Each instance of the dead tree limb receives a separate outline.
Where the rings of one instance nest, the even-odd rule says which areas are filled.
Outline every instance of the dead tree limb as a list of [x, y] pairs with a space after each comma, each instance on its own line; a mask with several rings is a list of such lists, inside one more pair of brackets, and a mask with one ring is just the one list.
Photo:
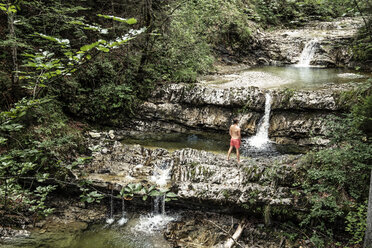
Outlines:
[[[207, 221], [216, 227], [228, 236], [231, 238], [225, 243], [223, 247], [226, 248], [228, 247], [231, 248], [234, 243], [239, 246], [239, 247], [244, 248], [242, 245], [237, 242], [237, 238], [238, 240], [245, 226], [245, 219], [243, 219], [240, 223], [237, 229], [233, 235], [232, 235], [227, 231], [212, 221], [208, 220]], [[231, 239], [231, 245], [229, 244], [230, 246], [226, 246], [226, 245]]]
[[[234, 244], [234, 243], [238, 244], [237, 241], [241, 235], [245, 227], [245, 220], [243, 219], [239, 224], [235, 232], [229, 240], [224, 244], [224, 248], [231, 248]], [[239, 245], [240, 247], [240, 244]]]

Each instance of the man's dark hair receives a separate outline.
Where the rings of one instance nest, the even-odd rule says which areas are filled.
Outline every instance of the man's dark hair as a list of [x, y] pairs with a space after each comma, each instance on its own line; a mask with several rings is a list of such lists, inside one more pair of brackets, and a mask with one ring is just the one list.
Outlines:
[[238, 124], [239, 120], [235, 118], [234, 120], [233, 118], [233, 124]]

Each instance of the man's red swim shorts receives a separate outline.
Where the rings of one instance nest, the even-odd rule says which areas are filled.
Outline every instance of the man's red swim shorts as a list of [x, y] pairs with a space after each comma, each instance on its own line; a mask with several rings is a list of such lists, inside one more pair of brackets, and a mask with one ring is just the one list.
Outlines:
[[240, 139], [232, 139], [231, 137], [230, 146], [234, 146], [237, 150], [238, 148], [239, 150], [241, 143]]

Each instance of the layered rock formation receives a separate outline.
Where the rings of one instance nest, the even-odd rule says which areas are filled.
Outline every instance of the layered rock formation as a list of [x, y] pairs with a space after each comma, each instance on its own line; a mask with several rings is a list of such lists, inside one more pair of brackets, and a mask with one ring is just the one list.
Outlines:
[[119, 191], [129, 183], [140, 183], [144, 185], [156, 185], [152, 177], [159, 168], [166, 166], [170, 172], [168, 185], [178, 196], [179, 200], [174, 203], [183, 207], [204, 208], [219, 210], [224, 209], [223, 206], [231, 206], [225, 211], [230, 212], [237, 208], [245, 208], [249, 211], [265, 206], [272, 206], [296, 209], [296, 201], [291, 191], [296, 171], [296, 166], [299, 156], [281, 156], [273, 158], [243, 159], [239, 165], [233, 160], [227, 161], [225, 155], [217, 155], [209, 152], [190, 149], [182, 149], [171, 153], [164, 149], [147, 149], [138, 145], [124, 145], [114, 139], [107, 138], [103, 134], [100, 139], [95, 138], [90, 141], [92, 147], [99, 147], [97, 151], [93, 152], [93, 162], [83, 168], [83, 176], [80, 176], [81, 170], [77, 170], [77, 176], [88, 178], [97, 186], [104, 188], [111, 184], [115, 190]]
[[321, 22], [317, 21], [311, 22], [299, 29], [286, 29], [276, 30], [269, 32], [261, 33], [258, 39], [260, 43], [260, 49], [256, 52], [257, 64], [272, 65], [295, 64], [298, 62], [301, 52], [307, 43], [312, 40], [316, 40], [316, 52], [311, 64], [318, 65], [349, 67], [353, 67], [354, 63], [351, 61], [352, 57], [349, 47], [357, 31], [363, 24], [363, 20], [360, 18], [340, 18], [331, 22]]
[[238, 117], [243, 135], [248, 136], [256, 133], [258, 123], [265, 111], [265, 93], [269, 92], [272, 97], [269, 137], [278, 144], [300, 146], [300, 148], [309, 148], [315, 145], [323, 145], [326, 141], [326, 127], [325, 122], [334, 115], [341, 113], [349, 106], [351, 100], [368, 91], [368, 86], [361, 90], [358, 86], [351, 84], [338, 88], [333, 86], [317, 90], [293, 90], [285, 89], [267, 90], [254, 87], [241, 87], [219, 88], [200, 83], [195, 85], [183, 84], [172, 84], [159, 87], [153, 93], [152, 97], [139, 108], [137, 120], [128, 125], [134, 129], [144, 131], [173, 132], [186, 132], [191, 129], [215, 132], [227, 132], [233, 118]]

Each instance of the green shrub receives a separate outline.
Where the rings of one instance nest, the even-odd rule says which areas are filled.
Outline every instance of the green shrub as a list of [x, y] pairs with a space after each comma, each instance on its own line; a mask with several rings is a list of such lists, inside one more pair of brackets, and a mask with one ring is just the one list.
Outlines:
[[[359, 129], [360, 125], [358, 120], [365, 120], [370, 118], [370, 112], [364, 110], [369, 109], [370, 95], [358, 106], [354, 107], [353, 111], [342, 118], [337, 118], [329, 124], [328, 128], [331, 141], [328, 148], [306, 154], [306, 160], [302, 166], [303, 174], [302, 187], [306, 196], [307, 201], [310, 205], [310, 212], [302, 221], [301, 225], [305, 227], [310, 227], [322, 233], [327, 233], [331, 238], [333, 226], [343, 227], [338, 223], [344, 223], [347, 215], [354, 204], [363, 204], [368, 197], [369, 179], [371, 168], [370, 160], [372, 162], [372, 144], [363, 130]], [[351, 213], [349, 218], [350, 225], [354, 225], [350, 222], [355, 215]], [[314, 239], [322, 237], [318, 235]]]
[[358, 244], [362, 243], [365, 234], [366, 228], [367, 211], [368, 203], [366, 200], [364, 203], [358, 204], [352, 204], [351, 208], [353, 209], [347, 214], [346, 219], [346, 226], [345, 230], [350, 233], [352, 237], [349, 242], [351, 244]]
[[[32, 212], [38, 215], [48, 215], [54, 210], [49, 208], [46, 203], [47, 195], [55, 189], [56, 185], [54, 179], [64, 180], [68, 175], [67, 165], [74, 162], [79, 152], [83, 152], [84, 148], [81, 130], [78, 126], [72, 124], [63, 113], [59, 102], [51, 99], [28, 100], [24, 99], [15, 105], [16, 106], [8, 111], [0, 112], [0, 147], [1, 151], [0, 158], [0, 176], [2, 179], [0, 186], [0, 207], [7, 211], [10, 209], [16, 214], [18, 211], [27, 213]], [[53, 178], [54, 183], [46, 182]]]

